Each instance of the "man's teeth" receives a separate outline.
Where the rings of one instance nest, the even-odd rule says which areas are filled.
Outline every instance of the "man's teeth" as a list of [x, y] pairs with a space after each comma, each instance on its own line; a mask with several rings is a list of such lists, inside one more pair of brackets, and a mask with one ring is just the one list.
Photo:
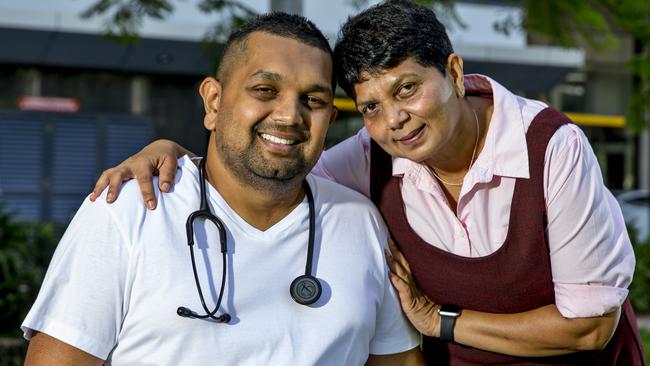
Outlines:
[[295, 143], [295, 140], [289, 140], [281, 138], [272, 135], [261, 133], [263, 134], [260, 134], [262, 138], [268, 141], [279, 144], [287, 145], [291, 145]]

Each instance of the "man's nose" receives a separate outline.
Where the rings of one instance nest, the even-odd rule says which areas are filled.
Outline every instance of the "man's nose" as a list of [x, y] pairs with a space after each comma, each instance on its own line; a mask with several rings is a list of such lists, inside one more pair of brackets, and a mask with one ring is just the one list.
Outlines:
[[272, 113], [271, 117], [273, 121], [278, 122], [289, 125], [299, 124], [303, 122], [302, 111], [301, 113], [302, 106], [301, 102], [298, 97], [286, 96], [278, 101]]

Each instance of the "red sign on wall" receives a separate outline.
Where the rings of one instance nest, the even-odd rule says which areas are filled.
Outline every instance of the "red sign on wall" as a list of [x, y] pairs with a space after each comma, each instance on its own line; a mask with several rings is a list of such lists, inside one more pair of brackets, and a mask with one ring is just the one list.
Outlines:
[[79, 101], [75, 98], [50, 97], [30, 96], [20, 96], [18, 105], [20, 110], [31, 111], [61, 112], [77, 112], [80, 107]]

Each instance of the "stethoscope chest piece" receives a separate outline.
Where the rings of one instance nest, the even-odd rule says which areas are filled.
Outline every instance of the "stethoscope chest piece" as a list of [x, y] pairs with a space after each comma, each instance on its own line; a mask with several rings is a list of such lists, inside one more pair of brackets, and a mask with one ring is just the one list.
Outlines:
[[302, 305], [310, 305], [316, 302], [319, 298], [322, 292], [322, 288], [320, 282], [314, 277], [310, 275], [302, 275], [293, 280], [290, 286], [290, 293], [293, 299], [298, 303]]

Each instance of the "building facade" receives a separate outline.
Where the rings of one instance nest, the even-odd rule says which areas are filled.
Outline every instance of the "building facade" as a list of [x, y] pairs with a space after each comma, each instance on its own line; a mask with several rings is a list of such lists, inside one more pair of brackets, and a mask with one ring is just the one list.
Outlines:
[[[45, 3], [35, 0], [7, 0], [0, 4], [0, 96], [0, 202], [21, 219], [66, 221], [90, 190], [99, 172], [136, 152], [145, 144], [156, 138], [172, 139], [202, 155], [207, 135], [202, 125], [203, 111], [197, 88], [203, 77], [214, 73], [222, 47], [218, 44], [205, 42], [203, 36], [219, 17], [201, 13], [195, 6], [196, 1], [178, 4], [173, 15], [163, 22], [146, 21], [137, 43], [125, 44], [104, 37], [101, 19], [83, 20], [78, 14], [94, 1], [55, 0]], [[516, 15], [522, 10], [504, 1], [458, 1], [455, 6], [464, 28], [455, 23], [448, 23], [452, 42], [465, 61], [466, 72], [487, 74], [518, 94], [540, 99], [570, 114], [587, 132], [599, 158], [607, 184], [613, 189], [627, 189], [644, 186], [642, 162], [637, 161], [643, 142], [623, 127], [632, 79], [623, 66], [631, 54], [625, 35], [620, 34], [622, 48], [601, 55], [577, 49], [564, 49], [545, 44], [524, 33], [505, 35], [496, 31], [493, 22], [506, 14]], [[241, 2], [259, 13], [273, 9], [301, 13], [313, 20], [333, 42], [339, 25], [357, 10], [349, 1], [248, 0]], [[363, 124], [350, 98], [337, 91], [336, 103], [341, 112], [338, 120], [330, 129], [327, 142], [329, 146], [355, 133]]]

